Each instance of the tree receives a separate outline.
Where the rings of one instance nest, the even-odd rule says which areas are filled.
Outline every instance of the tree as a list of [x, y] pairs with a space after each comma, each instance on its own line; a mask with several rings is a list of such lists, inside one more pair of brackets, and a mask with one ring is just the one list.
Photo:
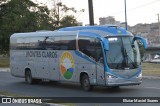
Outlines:
[[68, 16], [63, 17], [60, 22], [60, 26], [58, 27], [64, 27], [75, 26], [79, 25], [77, 23], [77, 21], [74, 16], [70, 15], [66, 15]]
[[8, 1], [10, 0], [0, 0], [0, 5], [7, 2]]
[[0, 45], [0, 49], [3, 50], [8, 50], [9, 48], [9, 39], [11, 34], [21, 32], [27, 32], [39, 30], [46, 29], [53, 29], [53, 27], [51, 23], [51, 19], [49, 16], [50, 13], [47, 7], [43, 6], [39, 6], [33, 2], [29, 0], [1, 0], [0, 9]]
[[[30, 0], [0, 0], [0, 51], [4, 50], [7, 51], [9, 50], [9, 41], [10, 35], [12, 35], [14, 33], [25, 32], [29, 32], [39, 30], [54, 30], [61, 27], [72, 26], [78, 25], [75, 17], [74, 14], [78, 13], [76, 12], [78, 11], [73, 8], [74, 7], [70, 8], [65, 5], [59, 0], [53, 0], [54, 8], [53, 7], [50, 11], [47, 6], [40, 6], [40, 5], [35, 3]], [[82, 12], [84, 12], [84, 9], [82, 9]]]
[[[72, 7], [68, 7], [64, 4], [60, 1], [62, 0], [54, 0], [53, 3], [53, 9], [52, 7], [51, 12], [50, 16], [51, 16], [53, 20], [52, 22], [55, 27], [55, 29], [57, 29], [61, 27], [73, 26], [78, 25], [77, 21], [75, 17], [75, 15], [78, 11], [74, 8]], [[84, 12], [84, 9], [83, 9], [78, 12]], [[68, 18], [68, 22], [67, 20]]]
[[139, 40], [137, 40], [138, 45], [139, 47], [141, 58], [142, 60], [145, 52], [145, 49], [142, 42]]
[[139, 47], [141, 56], [141, 60], [143, 58], [145, 51], [144, 46], [140, 44]]

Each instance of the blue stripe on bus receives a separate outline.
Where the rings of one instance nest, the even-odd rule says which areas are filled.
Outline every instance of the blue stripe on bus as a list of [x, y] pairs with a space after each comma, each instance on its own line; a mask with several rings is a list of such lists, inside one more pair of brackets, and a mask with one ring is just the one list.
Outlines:
[[96, 62], [92, 60], [88, 57], [84, 55], [78, 51], [75, 51], [75, 54], [84, 59], [92, 63], [96, 64]]
[[98, 30], [113, 34], [112, 36], [122, 35], [126, 36], [127, 35], [132, 35], [130, 33], [123, 28], [121, 27], [117, 27], [103, 26], [79, 26], [75, 27], [68, 27], [59, 29], [59, 31], [70, 31], [85, 30]]
[[101, 36], [95, 33], [91, 32], [79, 32], [79, 36], [81, 36], [92, 37], [100, 39], [101, 37]]
[[[137, 73], [136, 73], [129, 78], [124, 78], [126, 77], [120, 76], [119, 75], [112, 73], [114, 72], [111, 72], [109, 67], [105, 67], [107, 71], [106, 72], [111, 75], [116, 77], [121, 78], [125, 80], [130, 80], [135, 77], [139, 75], [141, 72], [141, 70], [137, 71]], [[75, 54], [80, 57], [96, 65], [97, 63], [96, 62], [92, 60], [88, 57], [84, 55], [78, 51], [75, 50]], [[100, 66], [100, 65], [99, 64], [99, 66]]]

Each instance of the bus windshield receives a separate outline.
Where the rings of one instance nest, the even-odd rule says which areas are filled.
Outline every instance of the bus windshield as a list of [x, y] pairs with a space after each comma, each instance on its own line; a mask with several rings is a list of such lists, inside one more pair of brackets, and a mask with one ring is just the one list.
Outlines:
[[140, 59], [140, 55], [139, 48], [137, 42], [138, 41], [134, 41], [133, 43], [133, 37], [132, 37], [126, 36], [128, 37], [110, 37], [108, 38], [109, 44], [109, 51], [106, 51], [107, 58], [107, 62], [108, 66], [112, 69], [133, 69], [138, 68], [138, 64], [139, 66], [141, 61]]

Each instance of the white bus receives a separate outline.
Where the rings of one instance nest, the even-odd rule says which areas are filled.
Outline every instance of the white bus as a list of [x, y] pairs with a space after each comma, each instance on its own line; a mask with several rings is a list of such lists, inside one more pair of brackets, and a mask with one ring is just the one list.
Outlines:
[[147, 47], [145, 40], [142, 38], [137, 36], [133, 36], [131, 33], [120, 27], [114, 26], [90, 26], [86, 27], [77, 27], [63, 28], [57, 31], [29, 32], [31, 33], [17, 33], [13, 34], [10, 38], [10, 64], [11, 74], [16, 77], [20, 77], [25, 78], [25, 81], [30, 84], [36, 83], [44, 79], [55, 81], [64, 81], [80, 83], [83, 89], [89, 91], [95, 86], [105, 86], [116, 87], [128, 85], [137, 85], [141, 83], [142, 79], [142, 74], [141, 59], [138, 45], [136, 39], [141, 40], [145, 48]]

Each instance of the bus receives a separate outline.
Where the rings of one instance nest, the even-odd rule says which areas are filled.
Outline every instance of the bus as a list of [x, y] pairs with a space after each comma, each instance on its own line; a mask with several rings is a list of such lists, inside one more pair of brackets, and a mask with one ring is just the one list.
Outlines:
[[142, 71], [140, 50], [137, 42], [141, 42], [144, 48], [147, 48], [147, 43], [145, 39], [139, 36], [134, 35], [128, 31], [121, 27], [110, 25], [106, 25], [102, 26], [86, 26], [70, 27], [62, 28], [56, 31], [43, 31], [23, 33], [16, 33], [10, 36], [10, 64], [11, 74], [16, 77], [20, 77], [25, 78], [25, 81], [30, 84], [38, 83], [44, 79], [52, 81], [70, 82], [75, 83], [79, 83], [84, 90], [88, 91], [92, 90], [94, 86], [102, 86], [107, 87], [118, 88], [119, 86], [138, 85], [142, 82]]

